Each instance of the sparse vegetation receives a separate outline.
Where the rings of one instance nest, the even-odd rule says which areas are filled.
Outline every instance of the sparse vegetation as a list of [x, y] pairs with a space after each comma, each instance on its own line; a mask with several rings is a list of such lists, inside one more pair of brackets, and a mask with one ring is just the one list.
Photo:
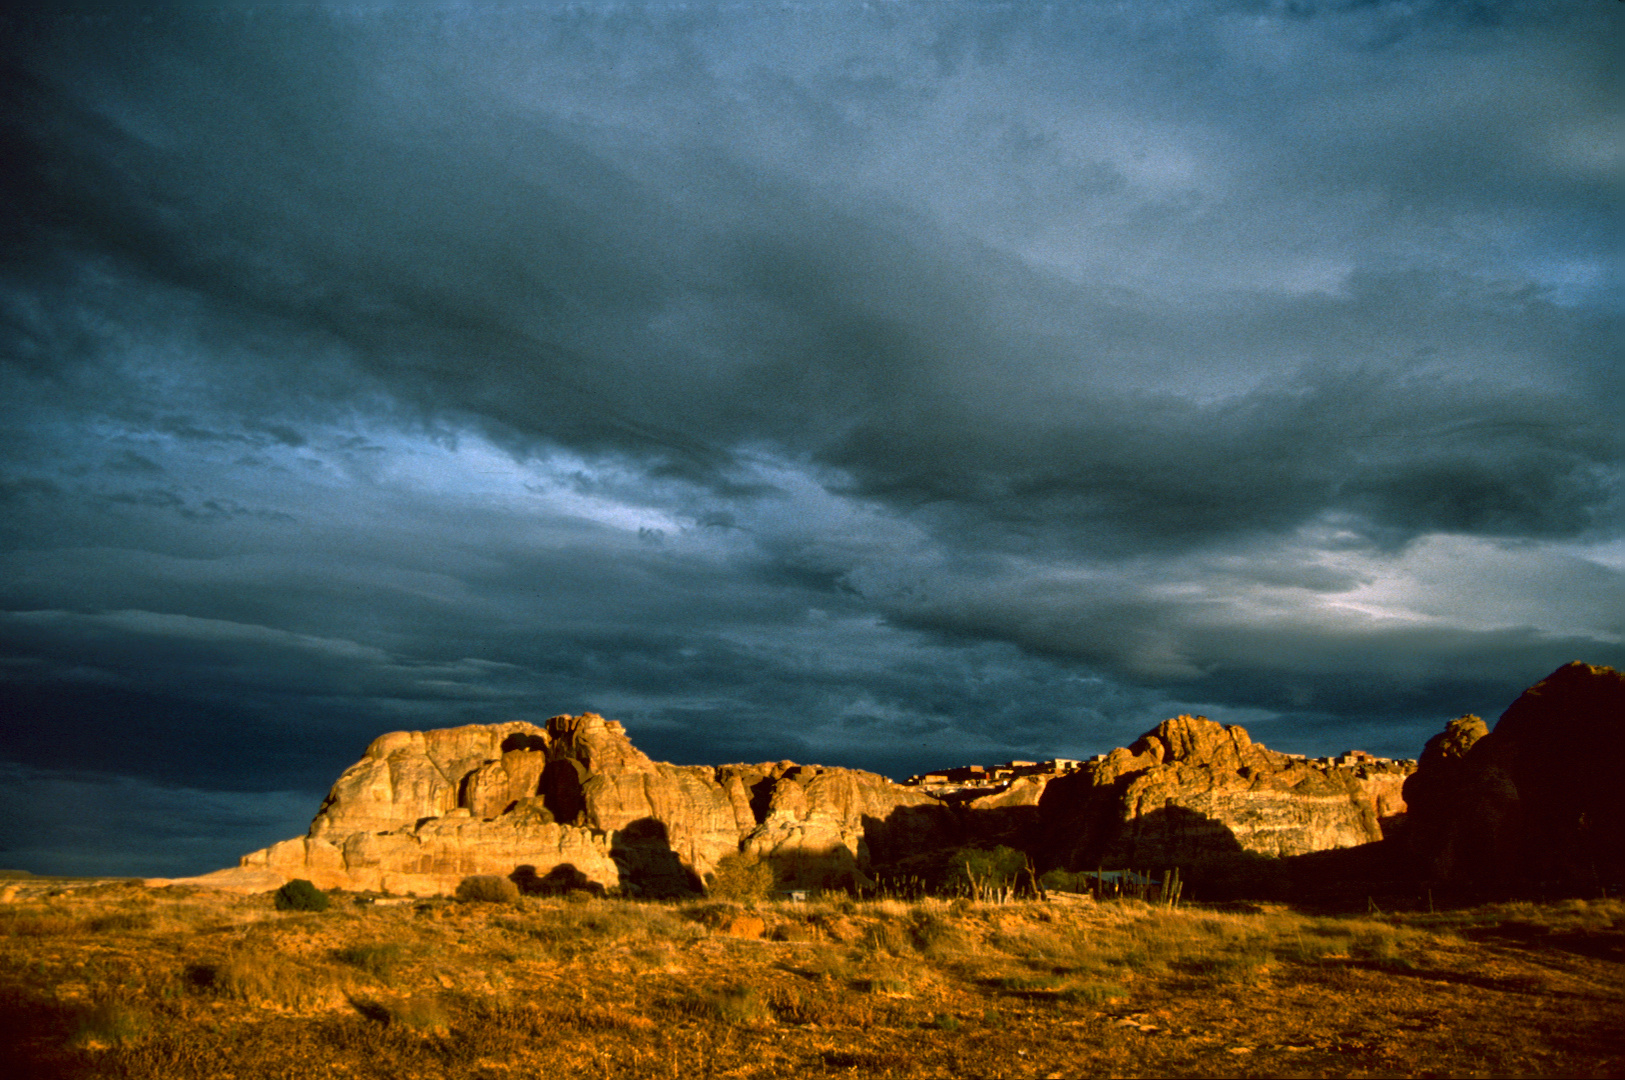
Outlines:
[[335, 951], [335, 959], [355, 967], [381, 981], [389, 981], [403, 961], [406, 951], [402, 944], [391, 942], [364, 942], [345, 946]]
[[278, 910], [318, 912], [325, 911], [329, 906], [329, 898], [306, 879], [295, 879], [288, 882], [275, 892], [275, 904]]
[[[997, 904], [939, 900], [660, 903], [533, 896], [495, 905], [438, 899], [388, 907], [338, 903], [318, 920], [276, 905], [276, 899], [127, 886], [47, 897], [39, 890], [0, 909], [0, 1074], [21, 1076], [100, 1075], [140, 1078], [239, 1076], [486, 1076], [857, 1075], [1376, 1075], [1441, 1074], [1625, 1074], [1625, 903], [1506, 904], [1426, 913], [1327, 915], [1268, 905], [1244, 911], [1077, 899]], [[744, 913], [767, 929], [748, 939], [728, 931]]]
[[97, 1002], [82, 1011], [76, 1021], [71, 1042], [74, 1047], [92, 1051], [109, 1047], [123, 1047], [139, 1041], [149, 1034], [153, 1026], [153, 1015], [149, 1008], [115, 998], [108, 998]]
[[1028, 856], [1020, 850], [1001, 845], [991, 849], [965, 848], [955, 852], [950, 861], [949, 888], [977, 900], [991, 900], [1007, 896], [1014, 887], [1018, 877], [1029, 865]]
[[772, 866], [752, 853], [736, 853], [723, 856], [708, 879], [708, 893], [715, 898], [740, 901], [765, 900], [772, 896], [775, 886], [775, 876]]
[[723, 987], [719, 989], [702, 993], [697, 999], [698, 1010], [701, 1015], [730, 1024], [747, 1024], [763, 1022], [771, 1016], [770, 1010], [756, 987], [746, 984]]
[[506, 878], [494, 875], [477, 875], [464, 878], [458, 885], [455, 894], [457, 899], [464, 902], [479, 902], [505, 904], [517, 904], [520, 898], [520, 891], [516, 883]]

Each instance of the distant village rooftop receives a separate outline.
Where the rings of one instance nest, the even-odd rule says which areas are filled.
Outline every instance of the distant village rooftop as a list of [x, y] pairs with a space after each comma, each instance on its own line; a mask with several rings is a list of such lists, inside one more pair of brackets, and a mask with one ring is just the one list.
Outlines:
[[909, 776], [903, 783], [913, 786], [942, 787], [997, 787], [1022, 776], [1059, 776], [1076, 770], [1084, 764], [1078, 759], [1064, 758], [1052, 758], [1041, 762], [1014, 760], [998, 765], [966, 765]]
[[[1016, 779], [1029, 776], [1056, 777], [1076, 771], [1085, 765], [1103, 762], [1108, 755], [1101, 753], [1087, 759], [1053, 758], [1038, 762], [1014, 760], [994, 765], [969, 764], [912, 775], [902, 782], [906, 785], [938, 789], [939, 794], [957, 791], [1001, 789]], [[1283, 754], [1287, 758], [1323, 768], [1358, 767], [1365, 766], [1415, 768], [1415, 759], [1395, 759], [1379, 756], [1364, 750], [1350, 749], [1337, 756], [1312, 757], [1297, 753]]]

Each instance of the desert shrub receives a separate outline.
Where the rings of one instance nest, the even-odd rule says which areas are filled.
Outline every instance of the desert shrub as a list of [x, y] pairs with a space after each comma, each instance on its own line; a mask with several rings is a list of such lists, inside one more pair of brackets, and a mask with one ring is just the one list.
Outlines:
[[708, 876], [708, 893], [715, 898], [741, 901], [767, 899], [772, 896], [776, 882], [772, 866], [753, 853], [731, 853], [720, 859], [713, 873]]
[[915, 946], [925, 955], [939, 959], [974, 951], [977, 945], [977, 938], [970, 930], [950, 917], [935, 912], [921, 911], [915, 914], [911, 928]]
[[1111, 938], [1103, 938], [1091, 946], [1075, 927], [1053, 924], [1035, 924], [1024, 921], [1006, 921], [996, 925], [988, 935], [987, 946], [983, 949], [972, 947], [971, 951], [992, 951], [1019, 959], [1031, 966], [1074, 966], [1087, 957], [1092, 964], [1116, 947]]
[[275, 906], [277, 910], [321, 912], [328, 908], [330, 901], [328, 896], [316, 888], [311, 881], [304, 879], [292, 879], [275, 892]]
[[988, 980], [988, 985], [1003, 991], [1020, 994], [1031, 994], [1059, 990], [1065, 983], [1065, 978], [1061, 975], [1037, 972], [1023, 972], [993, 977]]
[[1168, 942], [1143, 935], [1132, 935], [1105, 953], [1102, 958], [1110, 967], [1132, 971], [1145, 975], [1157, 975], [1167, 971], [1169, 959], [1178, 953]]
[[912, 916], [914, 909], [910, 902], [895, 898], [884, 898], [868, 903], [868, 909], [871, 914], [894, 919], [906, 918]]
[[1059, 995], [1063, 1000], [1092, 1005], [1101, 1005], [1123, 1000], [1128, 997], [1128, 991], [1118, 984], [1098, 981], [1081, 981], [1064, 987]]
[[1318, 963], [1330, 957], [1339, 955], [1342, 947], [1334, 944], [1324, 938], [1308, 935], [1297, 935], [1282, 938], [1273, 947], [1274, 954], [1282, 960], [1308, 964]]
[[743, 905], [733, 901], [726, 902], [710, 902], [685, 905], [681, 910], [686, 917], [714, 931], [721, 929], [744, 911]]
[[103, 999], [82, 1012], [76, 1020], [72, 1042], [75, 1046], [88, 1049], [102, 1047], [126, 1045], [143, 1039], [153, 1028], [153, 1017], [150, 1011], [140, 1005], [117, 999]]
[[723, 1022], [733, 1024], [747, 1024], [767, 1020], [771, 1014], [768, 1006], [757, 989], [749, 985], [739, 985], [700, 995], [697, 1012]]
[[477, 875], [466, 877], [459, 882], [455, 894], [457, 900], [467, 903], [476, 902], [514, 904], [519, 901], [520, 893], [518, 886], [507, 878], [495, 875]]
[[861, 945], [863, 951], [872, 955], [898, 957], [912, 955], [915, 951], [913, 945], [913, 936], [906, 926], [887, 920], [882, 920], [871, 925], [865, 932]]
[[151, 929], [155, 921], [152, 913], [144, 911], [110, 913], [106, 915], [91, 918], [86, 925], [91, 932], [128, 931]]
[[889, 967], [884, 970], [874, 972], [860, 981], [860, 985], [869, 992], [882, 995], [903, 996], [912, 994], [920, 980], [918, 973], [896, 968]]
[[566, 903], [549, 904], [524, 916], [499, 921], [498, 925], [509, 932], [523, 936], [557, 957], [567, 959], [614, 942], [650, 945], [691, 941], [706, 936], [706, 930], [668, 907], [632, 902], [605, 904], [578, 905]]
[[857, 977], [857, 970], [845, 949], [825, 946], [816, 948], [800, 958], [794, 970], [809, 978], [830, 982], [847, 982]]
[[965, 848], [955, 852], [951, 860], [947, 883], [950, 889], [958, 890], [978, 899], [989, 899], [1000, 890], [1013, 887], [1019, 874], [1028, 866], [1026, 853], [1001, 845], [991, 849]]
[[36, 937], [71, 933], [81, 928], [80, 920], [66, 913], [42, 907], [27, 907], [23, 908], [0, 909], [0, 936]]
[[405, 947], [395, 943], [362, 943], [345, 947], [334, 952], [335, 958], [361, 970], [381, 980], [386, 980], [391, 977], [405, 956]]
[[1305, 929], [1309, 933], [1321, 938], [1337, 941], [1344, 944], [1354, 936], [1355, 930], [1348, 925], [1331, 919], [1320, 919], [1309, 923]]
[[234, 953], [219, 963], [193, 965], [186, 971], [187, 979], [196, 987], [256, 1006], [295, 1009], [322, 1007], [334, 1003], [342, 991], [342, 982], [334, 971], [324, 966], [307, 966], [279, 953], [259, 949], [247, 948]]
[[1241, 947], [1212, 952], [1207, 954], [1187, 955], [1176, 962], [1175, 967], [1184, 974], [1198, 976], [1215, 983], [1225, 983], [1241, 981], [1254, 976], [1267, 966], [1273, 957], [1268, 949]]
[[816, 927], [801, 921], [787, 921], [776, 924], [769, 935], [772, 940], [787, 942], [809, 942], [818, 940], [819, 935]]
[[1406, 935], [1388, 926], [1358, 931], [1349, 945], [1350, 956], [1382, 970], [1401, 971], [1414, 969], [1415, 964], [1408, 947], [1412, 943], [1406, 940]]
[[1282, 930], [1272, 944], [1273, 951], [1279, 958], [1300, 963], [1318, 963], [1329, 957], [1346, 956], [1355, 932], [1348, 927], [1325, 919], [1307, 923], [1295, 929]]

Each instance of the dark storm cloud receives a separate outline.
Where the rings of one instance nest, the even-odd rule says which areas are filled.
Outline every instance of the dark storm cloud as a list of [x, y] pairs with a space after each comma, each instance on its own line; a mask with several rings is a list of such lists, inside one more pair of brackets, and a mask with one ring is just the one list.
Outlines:
[[0, 863], [50, 874], [127, 876], [184, 875], [220, 860], [224, 852], [254, 850], [304, 829], [310, 816], [308, 792], [229, 793], [197, 789], [158, 787], [122, 776], [81, 772], [51, 772], [0, 764]]
[[1615, 4], [1347, 4], [636, 6], [213, 9], [13, 17], [5, 50], [0, 295], [0, 682], [12, 707], [4, 755], [61, 799], [73, 768], [185, 789], [315, 791], [378, 731], [594, 708], [623, 717], [648, 751], [681, 761], [795, 757], [908, 771], [963, 759], [1094, 752], [1184, 708], [1250, 723], [1287, 749], [1411, 751], [1448, 713], [1497, 710], [1558, 662], [1622, 660], [1617, 328], [1611, 229], [1618, 151], [1607, 72]]
[[[1233, 529], [1290, 527], [1328, 508], [1358, 510], [1378, 529], [1574, 535], [1610, 508], [1611, 400], [1543, 369], [1602, 360], [1608, 338], [1598, 317], [1556, 313], [1537, 297], [1461, 280], [1452, 267], [1352, 267], [1343, 296], [1254, 295], [1211, 313], [1203, 290], [1177, 304], [1066, 283], [995, 249], [972, 220], [926, 214], [885, 188], [874, 199], [809, 183], [798, 153], [867, 160], [873, 131], [846, 115], [860, 80], [818, 71], [796, 89], [829, 94], [781, 118], [797, 152], [775, 159], [756, 112], [791, 91], [755, 70], [728, 87], [698, 53], [730, 30], [676, 18], [677, 44], [657, 46], [647, 25], [626, 73], [586, 118], [543, 97], [551, 64], [602, 78], [569, 30], [607, 32], [530, 13], [496, 18], [538, 33], [494, 60], [537, 69], [540, 101], [523, 102], [524, 81], [449, 81], [485, 34], [449, 19], [283, 17], [158, 26], [141, 48], [81, 48], [69, 64], [44, 47], [20, 127], [28, 169], [13, 196], [40, 262], [91, 252], [210, 299], [210, 318], [264, 318], [271, 340], [239, 362], [277, 372], [231, 389], [253, 410], [260, 394], [356, 392], [300, 335], [334, 343], [354, 379], [429, 410], [482, 418], [511, 436], [631, 453], [677, 469], [718, 468], [741, 441], [768, 440], [850, 471], [861, 489], [898, 498], [968, 500], [977, 516], [1088, 518], [1136, 543], [1199, 543]], [[1320, 199], [1385, 180], [1391, 215], [1424, 214], [1415, 229], [1444, 228], [1413, 203], [1449, 198], [1438, 219], [1461, 212], [1456, 178], [1394, 176], [1398, 162], [1433, 171], [1439, 143], [1342, 145], [1267, 123], [1234, 132], [1291, 176], [1305, 154], [1331, 149], [1356, 175], [1328, 178]], [[1139, 239], [1213, 228], [1203, 217], [1259, 218], [1268, 186], [1199, 214], [1176, 200], [1201, 197], [1201, 176], [1176, 179], [1199, 190], [1141, 195]], [[1239, 400], [1190, 401], [1182, 377], [1206, 366], [1274, 368], [1278, 376]], [[638, 130], [668, 119], [667, 94], [693, 99], [695, 144]], [[883, 79], [864, 93], [881, 113], [903, 113], [926, 89]], [[1024, 308], [1058, 299], [1065, 325], [1035, 326]], [[1480, 125], [1494, 124], [1493, 102], [1469, 92]], [[998, 143], [964, 148], [970, 162], [998, 157]], [[1231, 79], [1191, 77], [1235, 100]], [[1578, 205], [1605, 185], [1570, 181]], [[998, 92], [998, 71], [977, 70], [985, 94]], [[1583, 49], [1568, 81], [1585, 90]], [[1153, 386], [1121, 385], [1149, 366]], [[873, 44], [846, 62], [880, 62]], [[1036, 31], [1007, 46], [1031, 52]], [[1480, 144], [1469, 131], [1445, 147]]]

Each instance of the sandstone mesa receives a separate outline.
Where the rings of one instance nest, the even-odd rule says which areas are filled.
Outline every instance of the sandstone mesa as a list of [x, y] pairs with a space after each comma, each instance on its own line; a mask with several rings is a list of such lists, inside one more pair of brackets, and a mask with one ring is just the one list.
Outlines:
[[500, 874], [530, 891], [611, 890], [636, 897], [693, 894], [725, 856], [742, 851], [769, 860], [783, 889], [869, 885], [875, 875], [928, 867], [962, 846], [1004, 843], [1026, 851], [1042, 868], [1173, 867], [1258, 878], [1290, 860], [1355, 849], [1382, 853], [1383, 868], [1431, 881], [1618, 880], [1625, 875], [1625, 792], [1615, 780], [1625, 753], [1625, 680], [1616, 671], [1572, 662], [1522, 694], [1492, 732], [1475, 716], [1453, 720], [1427, 744], [1418, 764], [1350, 752], [1334, 760], [1270, 751], [1237, 726], [1186, 715], [1169, 719], [1128, 746], [1052, 773], [1019, 775], [995, 785], [899, 784], [875, 773], [786, 762], [684, 767], [651, 760], [631, 743], [621, 724], [594, 714], [381, 735], [336, 781], [305, 835], [244, 856], [239, 866], [185, 881], [257, 892], [302, 877], [323, 888], [428, 896], [450, 894], [466, 876]]

